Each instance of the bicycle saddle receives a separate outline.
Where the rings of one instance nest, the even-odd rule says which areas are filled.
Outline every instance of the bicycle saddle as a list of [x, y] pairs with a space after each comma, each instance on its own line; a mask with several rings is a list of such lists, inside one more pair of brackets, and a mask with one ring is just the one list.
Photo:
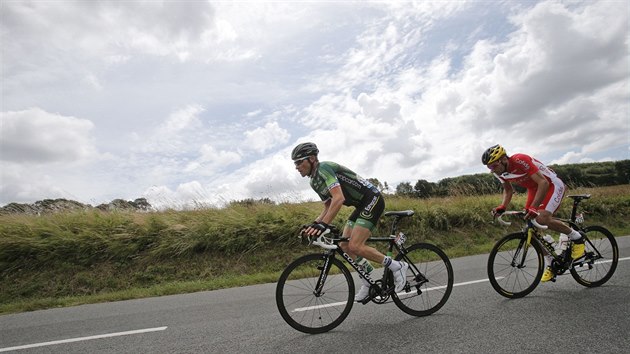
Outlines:
[[412, 210], [407, 210], [403, 211], [389, 211], [384, 213], [383, 215], [386, 216], [390, 216], [405, 217], [414, 215], [415, 212]]
[[579, 201], [584, 199], [588, 199], [592, 196], [589, 194], [586, 194], [582, 195], [570, 195], [567, 197], [574, 199], [575, 201]]

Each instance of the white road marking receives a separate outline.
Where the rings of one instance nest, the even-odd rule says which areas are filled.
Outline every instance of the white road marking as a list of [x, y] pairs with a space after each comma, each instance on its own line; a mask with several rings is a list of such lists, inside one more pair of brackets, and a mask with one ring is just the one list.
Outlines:
[[[623, 258], [619, 258], [618, 261], [621, 261], [630, 260], [630, 257], [627, 257]], [[606, 261], [595, 262], [598, 263], [608, 263], [613, 261], [611, 260], [604, 260]]]
[[137, 334], [160, 331], [167, 329], [165, 325], [164, 327], [160, 327], [143, 329], [121, 332], [112, 333], [90, 336], [74, 338], [32, 344], [26, 345], [16, 346], [12, 347], [0, 348], [0, 352], [5, 352], [15, 350], [27, 349], [31, 348], [47, 346], [74, 342], [91, 340], [105, 338]]
[[[98, 335], [74, 338], [45, 342], [31, 344], [11, 347], [0, 348], [0, 352], [6, 352], [16, 350], [27, 349], [47, 346], [68, 343], [83, 341], [106, 338], [121, 336], [154, 332], [166, 330], [169, 327], [165, 326], [161, 327], [142, 329], [122, 332], [118, 332]], [[293, 312], [298, 312], [321, 308], [344, 305], [346, 302], [338, 302], [329, 304], [294, 309]], [[453, 287], [467, 285], [489, 281], [489, 279], [484, 279], [476, 280], [454, 284]], [[427, 288], [425, 291], [445, 288], [445, 286], [438, 286], [440, 287]], [[618, 259], [622, 261], [630, 260], [630, 257], [626, 257]], [[604, 261], [601, 263], [606, 263], [611, 261]], [[399, 294], [404, 296], [404, 293]]]
[[[344, 302], [338, 302], [313, 306], [297, 308], [292, 310], [291, 312], [300, 312], [307, 311], [324, 308], [337, 306], [341, 306], [346, 304], [345, 300]], [[490, 281], [487, 278], [486, 279], [482, 279], [465, 282], [453, 284], [453, 287], [462, 286], [484, 282]], [[423, 290], [425, 291], [436, 290], [445, 288], [447, 286], [439, 286], [437, 287], [430, 288]], [[622, 258], [619, 258], [618, 261], [623, 261], [630, 260], [630, 257], [626, 257]], [[399, 293], [397, 294], [400, 298], [408, 294], [407, 293]], [[595, 262], [598, 263], [607, 263], [612, 261], [610, 260], [604, 260], [606, 261]], [[503, 278], [505, 277], [497, 277], [497, 280]]]
[[[346, 304], [345, 300], [344, 302], [338, 302], [326, 304], [312, 306], [299, 308], [294, 309], [292, 312], [300, 312], [312, 310], [317, 309], [337, 306], [341, 306]], [[460, 286], [468, 285], [477, 283], [490, 281], [488, 279], [480, 279], [482, 280], [477, 280], [459, 283], [453, 284], [453, 287]], [[442, 286], [438, 286], [430, 288], [424, 289], [422, 291], [428, 291], [442, 289], [446, 288], [446, 285]], [[400, 297], [403, 297], [407, 295], [407, 293], [401, 293], [396, 294]], [[504, 277], [497, 277], [498, 280]]]

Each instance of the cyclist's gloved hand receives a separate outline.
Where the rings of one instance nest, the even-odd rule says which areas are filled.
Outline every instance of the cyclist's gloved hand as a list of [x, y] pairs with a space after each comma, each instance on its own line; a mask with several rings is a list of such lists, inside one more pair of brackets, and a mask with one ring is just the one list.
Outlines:
[[327, 230], [330, 230], [330, 226], [327, 224], [323, 222], [316, 222], [312, 224], [311, 224], [307, 230], [306, 233], [309, 235], [314, 236], [318, 236]]
[[532, 207], [529, 207], [525, 209], [525, 214], [524, 219], [526, 220], [535, 219], [539, 214], [538, 210], [536, 208]]
[[506, 211], [506, 207], [502, 204], [492, 209], [491, 214], [493, 215], [491, 216], [497, 217], [501, 215]]
[[[303, 237], [308, 237], [308, 235], [306, 232], [307, 230], [310, 226], [310, 224], [303, 224], [300, 229], [298, 238], [301, 240], [304, 240]], [[310, 243], [310, 239], [307, 238], [306, 240]]]

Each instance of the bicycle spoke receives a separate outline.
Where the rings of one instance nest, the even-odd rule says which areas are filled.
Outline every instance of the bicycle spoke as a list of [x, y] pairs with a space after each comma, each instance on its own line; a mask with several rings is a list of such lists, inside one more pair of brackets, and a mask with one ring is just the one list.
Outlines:
[[525, 234], [521, 233], [515, 233], [505, 237], [496, 244], [490, 254], [488, 262], [488, 273], [489, 279], [494, 289], [502, 295], [510, 298], [521, 297], [526, 295], [532, 291], [537, 285], [542, 274], [542, 252], [538, 247], [533, 244], [529, 245], [526, 252], [523, 250]]
[[594, 287], [599, 286], [607, 282], [613, 274], [616, 268], [618, 260], [618, 247], [613, 235], [605, 228], [598, 226], [586, 227], [587, 240], [585, 244], [585, 256], [575, 262], [570, 271], [574, 279], [582, 285], [589, 287]]
[[[452, 267], [448, 258], [440, 249], [433, 245], [427, 244], [415, 244], [407, 249], [404, 258], [410, 265], [407, 275], [408, 285], [408, 289], [396, 294], [393, 299], [397, 306], [407, 313], [416, 316], [426, 316], [436, 311], [444, 305], [450, 295], [453, 284], [453, 274]], [[398, 259], [402, 259], [403, 255], [399, 255]], [[418, 283], [418, 278], [423, 280]]]
[[328, 331], [337, 326], [347, 317], [353, 304], [354, 290], [354, 284], [350, 273], [338, 259], [330, 258], [331, 268], [319, 293], [316, 292], [323, 256], [314, 254], [301, 257], [289, 265], [280, 277], [276, 290], [276, 303], [281, 314], [287, 323], [297, 330], [307, 333], [319, 333]]

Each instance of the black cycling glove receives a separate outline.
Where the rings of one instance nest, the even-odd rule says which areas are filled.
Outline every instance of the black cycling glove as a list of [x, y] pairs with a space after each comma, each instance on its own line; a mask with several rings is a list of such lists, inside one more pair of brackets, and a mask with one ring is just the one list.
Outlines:
[[327, 224], [323, 222], [316, 222], [312, 224], [311, 223], [310, 227], [316, 230], [317, 230], [317, 232], [315, 236], [319, 236], [320, 235], [327, 230], [330, 230], [330, 225]]

